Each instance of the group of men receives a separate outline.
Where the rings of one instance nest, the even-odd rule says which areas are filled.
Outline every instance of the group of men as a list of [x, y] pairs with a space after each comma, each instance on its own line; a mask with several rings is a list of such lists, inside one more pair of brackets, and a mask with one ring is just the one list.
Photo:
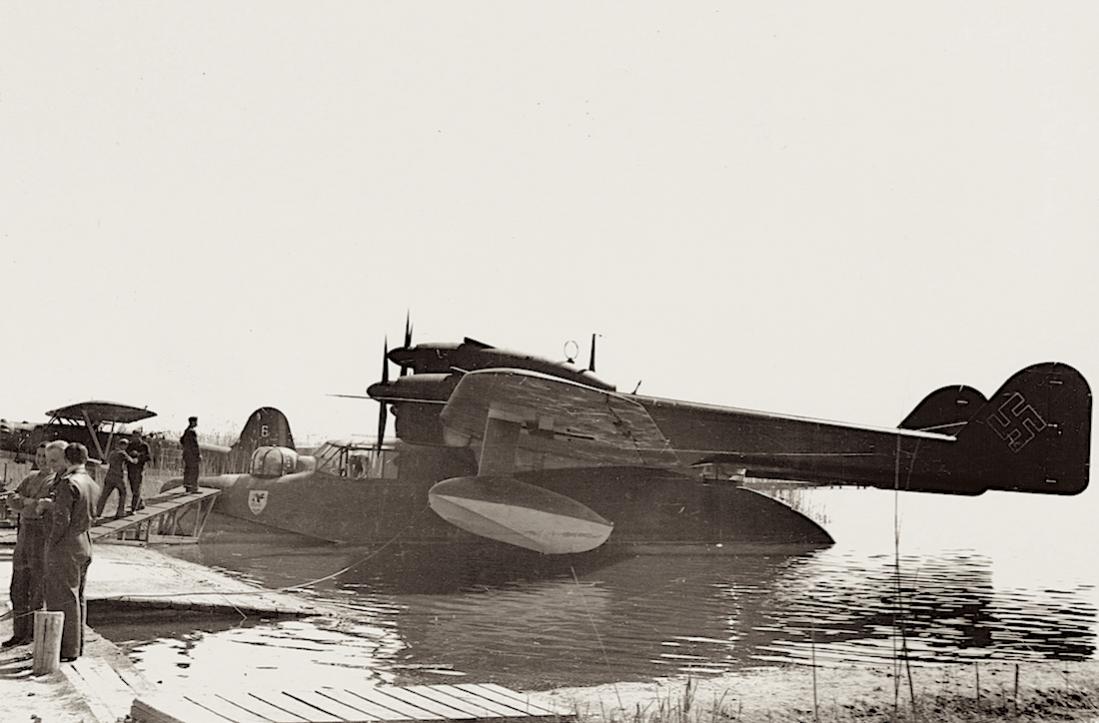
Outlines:
[[[150, 458], [149, 446], [135, 431], [130, 440], [120, 439], [117, 448], [108, 457], [108, 468], [102, 489], [87, 472], [88, 452], [86, 445], [58, 440], [40, 444], [36, 450], [34, 471], [22, 481], [8, 501], [9, 506], [19, 517], [10, 591], [12, 603], [13, 635], [0, 646], [6, 648], [31, 642], [33, 637], [33, 613], [43, 608], [64, 613], [60, 656], [63, 661], [73, 661], [83, 653], [86, 610], [84, 591], [87, 572], [92, 556], [90, 529], [101, 514], [110, 494], [115, 490], [120, 494], [116, 518], [125, 514], [126, 488], [122, 478], [127, 475], [133, 498], [131, 512], [142, 508], [141, 486], [144, 467]], [[196, 433], [197, 417], [189, 417], [187, 429], [181, 438], [185, 489], [197, 492], [201, 456]]]
[[129, 440], [123, 438], [118, 441], [115, 448], [108, 456], [108, 467], [104, 480], [103, 489], [96, 508], [96, 517], [101, 517], [108, 499], [113, 492], [118, 491], [118, 504], [115, 515], [116, 519], [126, 515], [127, 488], [123, 477], [128, 480], [130, 491], [132, 495], [131, 514], [144, 507], [142, 496], [142, 485], [144, 468], [151, 458], [149, 445], [143, 439], [140, 431], [135, 430]]
[[87, 571], [91, 561], [92, 544], [89, 531], [94, 521], [93, 509], [100, 489], [86, 470], [88, 451], [85, 445], [58, 440], [40, 444], [36, 451], [36, 471], [22, 481], [8, 503], [19, 515], [19, 526], [13, 558], [13, 568], [10, 594], [13, 605], [13, 636], [1, 644], [4, 648], [29, 643], [33, 636], [33, 613], [45, 604], [47, 610], [64, 612], [60, 656], [63, 661], [75, 660], [83, 652], [86, 611], [84, 592]]

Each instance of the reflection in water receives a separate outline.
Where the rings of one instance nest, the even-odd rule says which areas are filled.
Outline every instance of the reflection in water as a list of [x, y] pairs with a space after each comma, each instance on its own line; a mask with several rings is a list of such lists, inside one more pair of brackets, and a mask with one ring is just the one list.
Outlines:
[[[1008, 509], [998, 525], [973, 525], [968, 500], [923, 497], [907, 505], [899, 582], [893, 554], [892, 495], [850, 490], [815, 490], [805, 494], [830, 518], [837, 545], [799, 555], [587, 557], [581, 563], [503, 549], [428, 549], [393, 545], [352, 569], [316, 586], [310, 593], [347, 611], [346, 619], [269, 622], [229, 628], [178, 626], [95, 625], [101, 632], [126, 644], [139, 666], [157, 678], [225, 682], [227, 659], [240, 682], [275, 682], [293, 671], [296, 684], [378, 681], [431, 682], [452, 674], [530, 689], [689, 674], [714, 674], [746, 667], [815, 660], [822, 664], [891, 660], [898, 640], [894, 619], [900, 607], [907, 648], [917, 664], [980, 658], [1076, 661], [1094, 656], [1096, 617], [1094, 571], [1090, 566], [1052, 564], [1050, 550], [1065, 549], [1073, 539], [1072, 520], [1061, 517], [1069, 531], [1047, 528], [1041, 543], [1013, 533], [1013, 515], [1036, 531], [1043, 529], [1025, 510]], [[223, 529], [184, 555], [273, 587], [297, 584], [339, 571], [372, 553], [366, 549], [337, 547], [240, 528], [240, 523], [221, 520]], [[988, 498], [984, 512], [1007, 499]]]

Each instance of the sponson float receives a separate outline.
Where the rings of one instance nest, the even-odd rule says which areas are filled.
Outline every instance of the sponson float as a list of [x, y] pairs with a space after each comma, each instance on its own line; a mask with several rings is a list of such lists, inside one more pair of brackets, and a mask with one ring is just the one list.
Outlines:
[[[251, 474], [229, 475], [205, 483], [224, 487], [221, 511], [284, 529], [337, 541], [384, 542], [399, 534], [405, 542], [446, 543], [496, 542], [549, 554], [579, 553], [603, 546], [706, 546], [734, 550], [757, 545], [820, 545], [831, 541], [824, 529], [788, 507], [743, 485], [745, 476], [974, 496], [990, 490], [1072, 495], [1087, 487], [1092, 393], [1083, 377], [1068, 364], [1040, 362], [1015, 374], [989, 398], [969, 386], [948, 386], [932, 392], [895, 428], [879, 428], [623, 393], [594, 376], [594, 350], [588, 369], [497, 348], [469, 338], [458, 344], [412, 344], [407, 328], [405, 345], [385, 354], [382, 379], [366, 391], [381, 404], [379, 441], [392, 411], [399, 443], [393, 448], [332, 442], [303, 458], [285, 445], [257, 450]], [[400, 366], [400, 377], [389, 379], [388, 363]]]

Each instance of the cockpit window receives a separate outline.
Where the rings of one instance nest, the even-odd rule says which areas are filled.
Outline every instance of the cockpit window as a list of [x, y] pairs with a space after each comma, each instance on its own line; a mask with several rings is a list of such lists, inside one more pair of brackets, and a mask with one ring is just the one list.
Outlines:
[[397, 477], [394, 461], [396, 455], [394, 450], [382, 449], [380, 459], [373, 446], [360, 443], [350, 443], [326, 442], [314, 452], [318, 471], [337, 476], [353, 479], [377, 479], [381, 478], [392, 479]]

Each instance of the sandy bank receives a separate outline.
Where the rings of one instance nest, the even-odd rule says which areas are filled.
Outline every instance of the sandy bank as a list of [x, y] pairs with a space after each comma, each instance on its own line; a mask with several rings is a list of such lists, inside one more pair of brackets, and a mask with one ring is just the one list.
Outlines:
[[[897, 692], [893, 667], [841, 666], [816, 669], [816, 713], [821, 721], [980, 721], [1003, 720], [1048, 721], [1099, 721], [1099, 662], [1071, 663], [1020, 663], [1017, 695], [1014, 663], [971, 663], [911, 668], [911, 687], [915, 693], [915, 711], [910, 697], [908, 671], [902, 669]], [[708, 722], [713, 721], [814, 721], [814, 674], [809, 665], [747, 670], [711, 679], [609, 684], [587, 688], [562, 688], [539, 694], [558, 705], [575, 707], [582, 721]], [[977, 674], [980, 678], [980, 701], [977, 695]]]

